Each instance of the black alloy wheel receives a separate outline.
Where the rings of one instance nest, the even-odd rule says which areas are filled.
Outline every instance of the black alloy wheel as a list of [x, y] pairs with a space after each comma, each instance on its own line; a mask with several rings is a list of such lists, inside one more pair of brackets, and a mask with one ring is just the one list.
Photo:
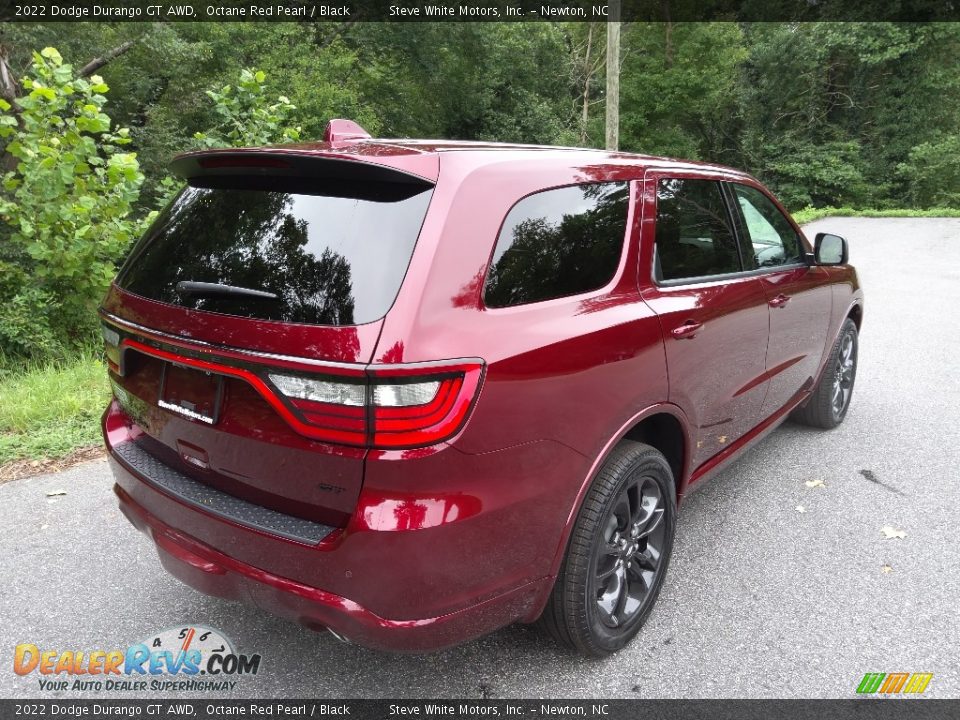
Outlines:
[[647, 597], [656, 585], [657, 575], [660, 571], [665, 537], [664, 501], [657, 482], [650, 476], [631, 479], [625, 484], [603, 523], [603, 541], [596, 544], [593, 592], [602, 623], [611, 628], [622, 628], [635, 620]]
[[819, 380], [806, 403], [792, 412], [791, 417], [800, 423], [826, 429], [833, 429], [842, 423], [850, 407], [857, 371], [859, 341], [857, 328], [852, 319], [846, 318]]
[[562, 646], [585, 655], [602, 657], [621, 649], [638, 633], [653, 608], [663, 583], [673, 545], [676, 516], [676, 494], [672, 469], [663, 454], [651, 446], [632, 441], [621, 441], [611, 453], [594, 479], [580, 508], [553, 591], [539, 622]]

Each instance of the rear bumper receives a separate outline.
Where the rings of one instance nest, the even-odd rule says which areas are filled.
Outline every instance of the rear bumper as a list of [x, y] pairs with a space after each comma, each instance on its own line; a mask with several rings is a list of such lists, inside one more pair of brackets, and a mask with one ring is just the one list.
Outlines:
[[[184, 583], [208, 595], [247, 602], [317, 630], [328, 628], [347, 640], [369, 648], [402, 652], [422, 652], [443, 649], [491, 632], [522, 616], [529, 607], [531, 598], [543, 591], [543, 581], [533, 583], [460, 611], [437, 617], [414, 620], [394, 620], [383, 618], [347, 598], [282, 577], [234, 559], [168, 526], [136, 502], [118, 483], [114, 488], [122, 512], [135, 527], [153, 539], [163, 567]], [[130, 474], [114, 460], [113, 471], [118, 474]]]
[[305, 529], [261, 507], [266, 516], [207, 492], [193, 493], [174, 477], [163, 477], [152, 462], [139, 462], [127, 443], [135, 443], [141, 432], [114, 402], [104, 415], [104, 435], [116, 481], [115, 491], [126, 518], [155, 542], [164, 568], [187, 584], [210, 595], [248, 602], [313, 628], [327, 628], [357, 644], [380, 649], [417, 652], [439, 649], [468, 641], [516, 621], [534, 620], [552, 588], [551, 567], [571, 504], [569, 475], [581, 471], [571, 450], [546, 441], [479, 455], [469, 455], [451, 448], [422, 457], [385, 453], [368, 463], [364, 487], [354, 513], [346, 525], [310, 538], [315, 522]]

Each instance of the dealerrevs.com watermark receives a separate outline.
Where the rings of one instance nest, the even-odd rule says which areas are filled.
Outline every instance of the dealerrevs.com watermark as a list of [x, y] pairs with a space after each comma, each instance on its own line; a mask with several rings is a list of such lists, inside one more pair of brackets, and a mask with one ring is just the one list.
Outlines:
[[18, 676], [29, 677], [36, 676], [39, 690], [43, 692], [85, 691], [106, 692], [165, 692], [188, 691], [218, 692], [235, 690], [240, 677], [258, 674], [261, 664], [261, 654], [239, 654], [229, 639], [216, 629], [193, 625], [166, 629], [124, 649], [96, 650], [42, 648], [33, 643], [21, 643], [15, 647], [13, 669]]

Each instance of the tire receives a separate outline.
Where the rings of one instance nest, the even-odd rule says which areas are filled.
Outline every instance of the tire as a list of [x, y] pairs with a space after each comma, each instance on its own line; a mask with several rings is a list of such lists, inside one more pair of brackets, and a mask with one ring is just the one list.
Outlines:
[[848, 317], [843, 325], [818, 382], [814, 388], [807, 403], [794, 411], [791, 417], [796, 421], [806, 425], [827, 429], [835, 428], [843, 422], [850, 405], [856, 376], [858, 348], [858, 334], [856, 324]]
[[564, 559], [550, 598], [539, 622], [557, 642], [568, 649], [588, 656], [603, 657], [623, 648], [639, 631], [652, 610], [663, 582], [673, 546], [676, 518], [676, 495], [673, 474], [664, 456], [651, 446], [631, 441], [622, 441], [613, 451], [591, 484], [575, 523]]

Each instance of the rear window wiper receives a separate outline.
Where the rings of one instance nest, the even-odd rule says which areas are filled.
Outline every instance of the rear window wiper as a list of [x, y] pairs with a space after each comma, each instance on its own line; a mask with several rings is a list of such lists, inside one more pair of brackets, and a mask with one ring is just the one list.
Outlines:
[[188, 281], [179, 281], [176, 286], [178, 292], [192, 295], [213, 296], [235, 296], [268, 300], [278, 300], [279, 298], [276, 294], [265, 291], [216, 283]]

